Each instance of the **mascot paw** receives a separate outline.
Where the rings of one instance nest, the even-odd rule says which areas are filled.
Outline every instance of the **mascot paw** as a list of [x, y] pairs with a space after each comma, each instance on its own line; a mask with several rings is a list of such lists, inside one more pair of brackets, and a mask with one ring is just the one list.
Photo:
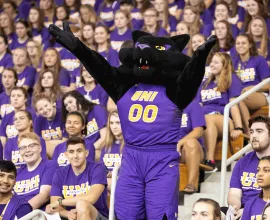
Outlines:
[[49, 31], [51, 35], [55, 37], [56, 41], [70, 51], [73, 51], [76, 47], [76, 37], [75, 37], [70, 29], [68, 22], [65, 21], [63, 24], [63, 30], [62, 30], [58, 27], [56, 25], [52, 24], [49, 26]]
[[205, 51], [209, 52], [216, 43], [217, 41], [217, 37], [214, 35], [212, 35], [206, 42], [197, 49], [197, 51]]

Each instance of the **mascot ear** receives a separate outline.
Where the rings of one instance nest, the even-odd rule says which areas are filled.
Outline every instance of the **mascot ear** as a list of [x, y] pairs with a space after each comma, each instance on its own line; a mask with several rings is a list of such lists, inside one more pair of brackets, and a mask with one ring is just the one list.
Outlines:
[[133, 41], [134, 43], [138, 41], [137, 40], [141, 37], [145, 36], [149, 36], [152, 35], [143, 31], [135, 30], [137, 31], [133, 31], [132, 34]]
[[180, 35], [174, 36], [170, 38], [177, 46], [178, 49], [182, 52], [182, 51], [186, 46], [190, 39], [190, 36], [186, 34], [184, 34]]

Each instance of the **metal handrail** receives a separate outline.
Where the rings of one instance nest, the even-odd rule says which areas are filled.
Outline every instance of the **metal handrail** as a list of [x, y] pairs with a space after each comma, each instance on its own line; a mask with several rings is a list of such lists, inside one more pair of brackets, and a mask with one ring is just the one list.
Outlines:
[[[267, 78], [260, 83], [255, 86], [238, 97], [231, 102], [226, 105], [224, 111], [223, 132], [222, 147], [222, 151], [221, 172], [221, 187], [220, 202], [220, 206], [224, 206], [225, 204], [225, 187], [226, 181], [225, 183], [226, 176], [226, 172], [227, 166], [231, 164], [234, 160], [230, 159], [230, 158], [227, 160], [228, 137], [229, 133], [228, 129], [229, 127], [229, 113], [231, 108], [238, 103], [246, 98], [252, 93], [257, 91], [265, 85], [269, 83], [270, 83], [270, 78]], [[246, 152], [243, 148], [241, 151], [237, 153], [237, 156], [232, 156], [233, 158], [237, 158], [242, 155]]]
[[31, 220], [36, 218], [37, 216], [39, 220], [46, 220], [45, 215], [44, 215], [42, 210], [37, 209], [35, 210], [34, 210], [26, 215], [20, 218], [19, 220]]

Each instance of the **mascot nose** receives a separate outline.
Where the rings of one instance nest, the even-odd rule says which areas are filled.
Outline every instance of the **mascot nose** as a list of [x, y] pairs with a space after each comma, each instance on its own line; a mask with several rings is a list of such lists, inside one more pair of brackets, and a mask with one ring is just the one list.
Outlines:
[[150, 46], [146, 44], [138, 44], [138, 47], [142, 50], [146, 48], [150, 48]]

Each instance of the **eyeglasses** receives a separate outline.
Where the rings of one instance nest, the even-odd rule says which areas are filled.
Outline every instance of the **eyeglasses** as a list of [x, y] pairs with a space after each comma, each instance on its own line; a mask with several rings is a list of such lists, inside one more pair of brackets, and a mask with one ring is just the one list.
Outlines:
[[37, 145], [38, 146], [40, 145], [36, 143], [33, 143], [27, 146], [23, 146], [17, 148], [19, 148], [19, 151], [24, 151], [28, 148], [30, 150], [34, 149]]

